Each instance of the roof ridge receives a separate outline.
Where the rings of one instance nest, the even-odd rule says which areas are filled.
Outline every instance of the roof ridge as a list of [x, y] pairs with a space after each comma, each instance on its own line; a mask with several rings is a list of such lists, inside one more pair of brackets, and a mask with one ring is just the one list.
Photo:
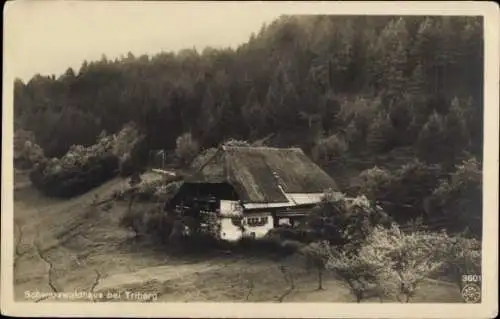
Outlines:
[[[207, 182], [212, 178], [217, 181], [221, 178], [227, 183], [233, 186], [241, 199], [250, 202], [265, 202], [290, 201], [284, 193], [300, 193], [321, 192], [326, 188], [338, 189], [336, 182], [324, 169], [309, 158], [301, 148], [297, 147], [284, 148], [264, 146], [239, 146], [219, 145], [217, 151], [201, 165], [201, 176], [206, 173], [208, 180], [200, 179], [200, 182]], [[214, 163], [215, 165], [206, 170], [202, 169], [209, 163]]]
[[239, 149], [259, 149], [278, 150], [294, 150], [303, 152], [303, 150], [299, 147], [289, 147], [283, 148], [279, 147], [261, 146], [235, 146], [223, 145], [221, 146], [223, 150], [238, 148]]

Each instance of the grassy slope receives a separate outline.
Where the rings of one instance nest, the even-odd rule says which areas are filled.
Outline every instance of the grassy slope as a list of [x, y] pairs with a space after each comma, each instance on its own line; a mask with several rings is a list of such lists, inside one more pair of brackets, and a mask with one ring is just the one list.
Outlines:
[[[115, 179], [88, 193], [67, 201], [53, 200], [42, 197], [29, 185], [16, 190], [14, 207], [16, 252], [14, 278], [16, 299], [23, 300], [25, 290], [45, 292], [56, 291], [72, 292], [76, 289], [95, 292], [120, 291], [128, 290], [134, 292], [141, 291], [158, 292], [160, 301], [273, 301], [348, 302], [354, 301], [345, 284], [330, 275], [325, 278], [325, 290], [316, 291], [316, 274], [306, 272], [290, 261], [274, 261], [269, 259], [244, 256], [217, 256], [174, 258], [157, 249], [134, 242], [132, 233], [118, 226], [118, 222], [126, 207], [125, 203], [115, 203], [109, 211], [101, 209], [89, 210], [90, 205], [97, 193], [100, 199], [109, 196], [113, 190], [125, 186], [125, 180]], [[448, 284], [428, 281], [414, 299], [418, 302], [460, 302], [461, 298], [457, 288]], [[297, 276], [296, 289], [292, 292], [279, 269], [282, 264], [290, 265]]]

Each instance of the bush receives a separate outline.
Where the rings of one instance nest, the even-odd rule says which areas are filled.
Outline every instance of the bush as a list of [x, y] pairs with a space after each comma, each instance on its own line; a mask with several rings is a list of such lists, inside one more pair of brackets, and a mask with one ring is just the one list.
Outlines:
[[162, 205], [156, 205], [155, 207], [147, 212], [144, 218], [145, 229], [147, 233], [159, 240], [163, 243], [167, 243], [169, 239], [173, 229], [174, 225], [174, 219], [165, 212]]
[[453, 279], [461, 291], [463, 285], [462, 276], [469, 274], [481, 274], [481, 243], [475, 239], [468, 238], [462, 235], [449, 237], [445, 232], [433, 232], [423, 231], [403, 232], [394, 223], [390, 229], [377, 226], [365, 240], [357, 251], [344, 251], [332, 246], [324, 245], [321, 256], [329, 254], [325, 269], [333, 270], [337, 276], [346, 282], [358, 302], [369, 297], [378, 296], [381, 301], [385, 298], [396, 299], [401, 302], [409, 302], [413, 296], [418, 286], [423, 280], [445, 273]]
[[456, 171], [452, 174], [448, 180], [443, 180], [439, 185], [426, 200], [426, 211], [435, 218], [444, 217], [448, 222], [447, 229], [453, 232], [460, 232], [467, 229], [476, 237], [481, 238], [482, 234], [482, 172], [479, 164], [474, 157], [458, 166]]
[[[142, 137], [139, 131], [134, 123], [130, 121], [130, 123], [125, 124], [121, 130], [117, 134], [113, 135], [113, 146], [112, 151], [117, 157], [121, 157], [126, 154], [130, 154], [133, 147], [137, 143], [142, 139]], [[104, 133], [102, 137], [105, 137]]]
[[425, 212], [424, 207], [425, 199], [431, 194], [433, 190], [444, 176], [444, 174], [440, 166], [436, 165], [428, 165], [416, 160], [404, 165], [392, 172], [376, 168], [363, 171], [360, 175], [361, 183], [359, 187], [359, 192], [366, 195], [370, 200], [378, 202], [384, 209], [390, 217], [400, 223], [405, 223], [409, 221], [423, 216]]
[[162, 243], [167, 243], [174, 227], [174, 218], [165, 212], [162, 205], [155, 205], [148, 207], [141, 205], [130, 209], [123, 215], [120, 221], [120, 226], [127, 228], [131, 228], [135, 233], [137, 237], [142, 236], [148, 236], [158, 240]]
[[144, 213], [142, 210], [138, 209], [130, 209], [121, 217], [119, 225], [125, 228], [129, 228], [134, 232], [136, 236], [140, 236], [143, 232], [144, 226]]
[[109, 153], [103, 156], [92, 158], [86, 162], [75, 165], [61, 165], [60, 162], [63, 162], [67, 159], [57, 160], [57, 159], [38, 164], [30, 173], [30, 179], [34, 186], [47, 196], [64, 197], [70, 197], [84, 193], [95, 187], [100, 185], [111, 178], [115, 176], [118, 168], [118, 159]]
[[16, 132], [14, 138], [14, 167], [22, 169], [27, 169], [31, 168], [37, 164], [41, 163], [46, 161], [43, 150], [39, 145], [34, 142], [34, 138], [32, 133], [21, 130]]
[[163, 186], [164, 182], [161, 180], [156, 180], [154, 181], [142, 182], [138, 184], [135, 190], [136, 199], [140, 201], [152, 201], [156, 199], [157, 190], [161, 187]]
[[225, 243], [219, 240], [215, 237], [208, 233], [199, 232], [195, 232], [183, 237], [178, 248], [181, 248], [183, 252], [198, 253], [205, 253], [212, 252], [218, 249], [222, 249], [226, 247]]
[[139, 132], [135, 124], [131, 122], [126, 124], [118, 133], [113, 136], [113, 146], [112, 153], [120, 159], [120, 175], [124, 177], [129, 176], [142, 170], [142, 167], [146, 165], [147, 159], [147, 152], [143, 148], [145, 147], [144, 142], [145, 136]]
[[279, 226], [281, 227], [271, 229], [266, 235], [265, 238], [282, 242], [289, 240], [304, 243], [308, 243], [314, 241], [314, 235], [311, 230], [300, 228], [295, 228], [283, 226]]
[[456, 283], [460, 290], [462, 290], [464, 283], [462, 276], [467, 275], [481, 274], [482, 265], [481, 252], [481, 242], [474, 238], [469, 238], [461, 234], [452, 237], [442, 245], [442, 256], [440, 256], [445, 262], [444, 268], [442, 272]]
[[377, 225], [386, 225], [390, 222], [389, 218], [381, 208], [377, 206], [373, 206], [367, 198], [362, 196], [349, 200], [343, 195], [339, 195], [335, 193], [326, 193], [321, 203], [308, 217], [306, 227], [310, 229], [314, 237], [318, 240], [325, 240], [342, 250], [356, 250], [363, 243], [365, 239]]
[[371, 263], [367, 262], [357, 254], [350, 254], [344, 251], [340, 251], [335, 249], [330, 249], [330, 255], [326, 267], [326, 269], [334, 271], [336, 275], [347, 283], [353, 295], [355, 296], [358, 303], [373, 294], [381, 298], [383, 297], [378, 288], [377, 278], [376, 274], [378, 269]]
[[363, 264], [367, 266], [376, 278], [376, 282], [379, 287], [379, 292], [386, 296], [391, 296], [402, 302], [408, 302], [413, 297], [418, 285], [425, 279], [433, 276], [447, 265], [455, 265], [456, 263], [451, 247], [455, 247], [454, 240], [445, 233], [437, 233], [420, 231], [408, 233], [401, 232], [397, 226], [393, 225], [391, 229], [376, 228], [359, 251], [358, 257]]
[[318, 291], [323, 289], [322, 281], [323, 275], [330, 257], [330, 243], [327, 241], [316, 241], [318, 242], [313, 242], [300, 249], [297, 253], [305, 257], [306, 265], [307, 269], [314, 268], [317, 270], [318, 280]]
[[127, 154], [122, 156], [119, 160], [119, 166], [120, 176], [125, 177], [131, 176], [133, 173], [137, 171], [137, 170], [131, 158], [130, 154]]
[[381, 189], [387, 189], [392, 181], [393, 176], [390, 171], [376, 167], [362, 171], [359, 176], [359, 193], [365, 195], [372, 200], [376, 200], [379, 195]]
[[245, 252], [251, 252], [256, 253], [254, 252], [269, 253], [278, 253], [284, 250], [289, 249], [282, 246], [281, 242], [268, 238], [260, 238], [256, 239], [251, 237], [242, 237], [236, 244], [236, 249]]
[[181, 185], [183, 181], [179, 181], [175, 178], [168, 177], [164, 178], [154, 180], [141, 181], [136, 185], [127, 188], [122, 190], [118, 190], [113, 193], [113, 197], [119, 200], [123, 200], [130, 199], [130, 196], [134, 196], [134, 200], [137, 200], [142, 202], [146, 201], [155, 202], [164, 202], [173, 196]]
[[311, 151], [311, 154], [314, 160], [319, 162], [328, 163], [333, 161], [338, 160], [344, 157], [347, 150], [347, 144], [344, 139], [340, 136], [336, 135], [331, 135], [331, 136], [317, 140]]
[[280, 258], [292, 255], [301, 249], [305, 245], [299, 242], [290, 240], [281, 241], [269, 238], [255, 238], [246, 236], [241, 238], [235, 242], [229, 242], [218, 238], [209, 233], [194, 231], [179, 238], [177, 242], [177, 247], [181, 252], [188, 253], [206, 253], [218, 250], [223, 250], [234, 253], [245, 254], [251, 254], [252, 256], [261, 255], [276, 256]]
[[38, 163], [30, 174], [30, 178], [34, 186], [48, 196], [63, 197], [72, 197], [86, 192], [93, 188], [98, 186], [117, 175], [121, 165], [120, 161], [128, 157], [129, 151], [131, 146], [138, 141], [138, 134], [133, 126], [124, 126], [124, 129], [115, 135], [109, 136], [101, 134], [96, 144], [86, 147], [79, 145], [73, 145], [62, 158], [54, 158]]

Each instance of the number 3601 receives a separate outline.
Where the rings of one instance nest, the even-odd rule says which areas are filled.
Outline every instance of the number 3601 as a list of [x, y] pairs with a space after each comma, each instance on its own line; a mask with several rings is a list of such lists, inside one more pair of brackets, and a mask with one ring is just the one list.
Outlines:
[[479, 275], [463, 275], [462, 277], [462, 281], [465, 282], [477, 282], [481, 281], [481, 276]]

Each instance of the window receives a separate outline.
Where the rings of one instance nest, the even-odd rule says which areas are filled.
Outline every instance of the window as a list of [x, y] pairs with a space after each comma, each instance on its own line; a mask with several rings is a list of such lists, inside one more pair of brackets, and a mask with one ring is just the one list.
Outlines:
[[232, 216], [231, 221], [234, 226], [240, 227], [242, 224], [242, 217], [233, 217]]
[[248, 219], [247, 217], [247, 222], [248, 226], [254, 227], [263, 226], [268, 223], [268, 217], [249, 217]]

